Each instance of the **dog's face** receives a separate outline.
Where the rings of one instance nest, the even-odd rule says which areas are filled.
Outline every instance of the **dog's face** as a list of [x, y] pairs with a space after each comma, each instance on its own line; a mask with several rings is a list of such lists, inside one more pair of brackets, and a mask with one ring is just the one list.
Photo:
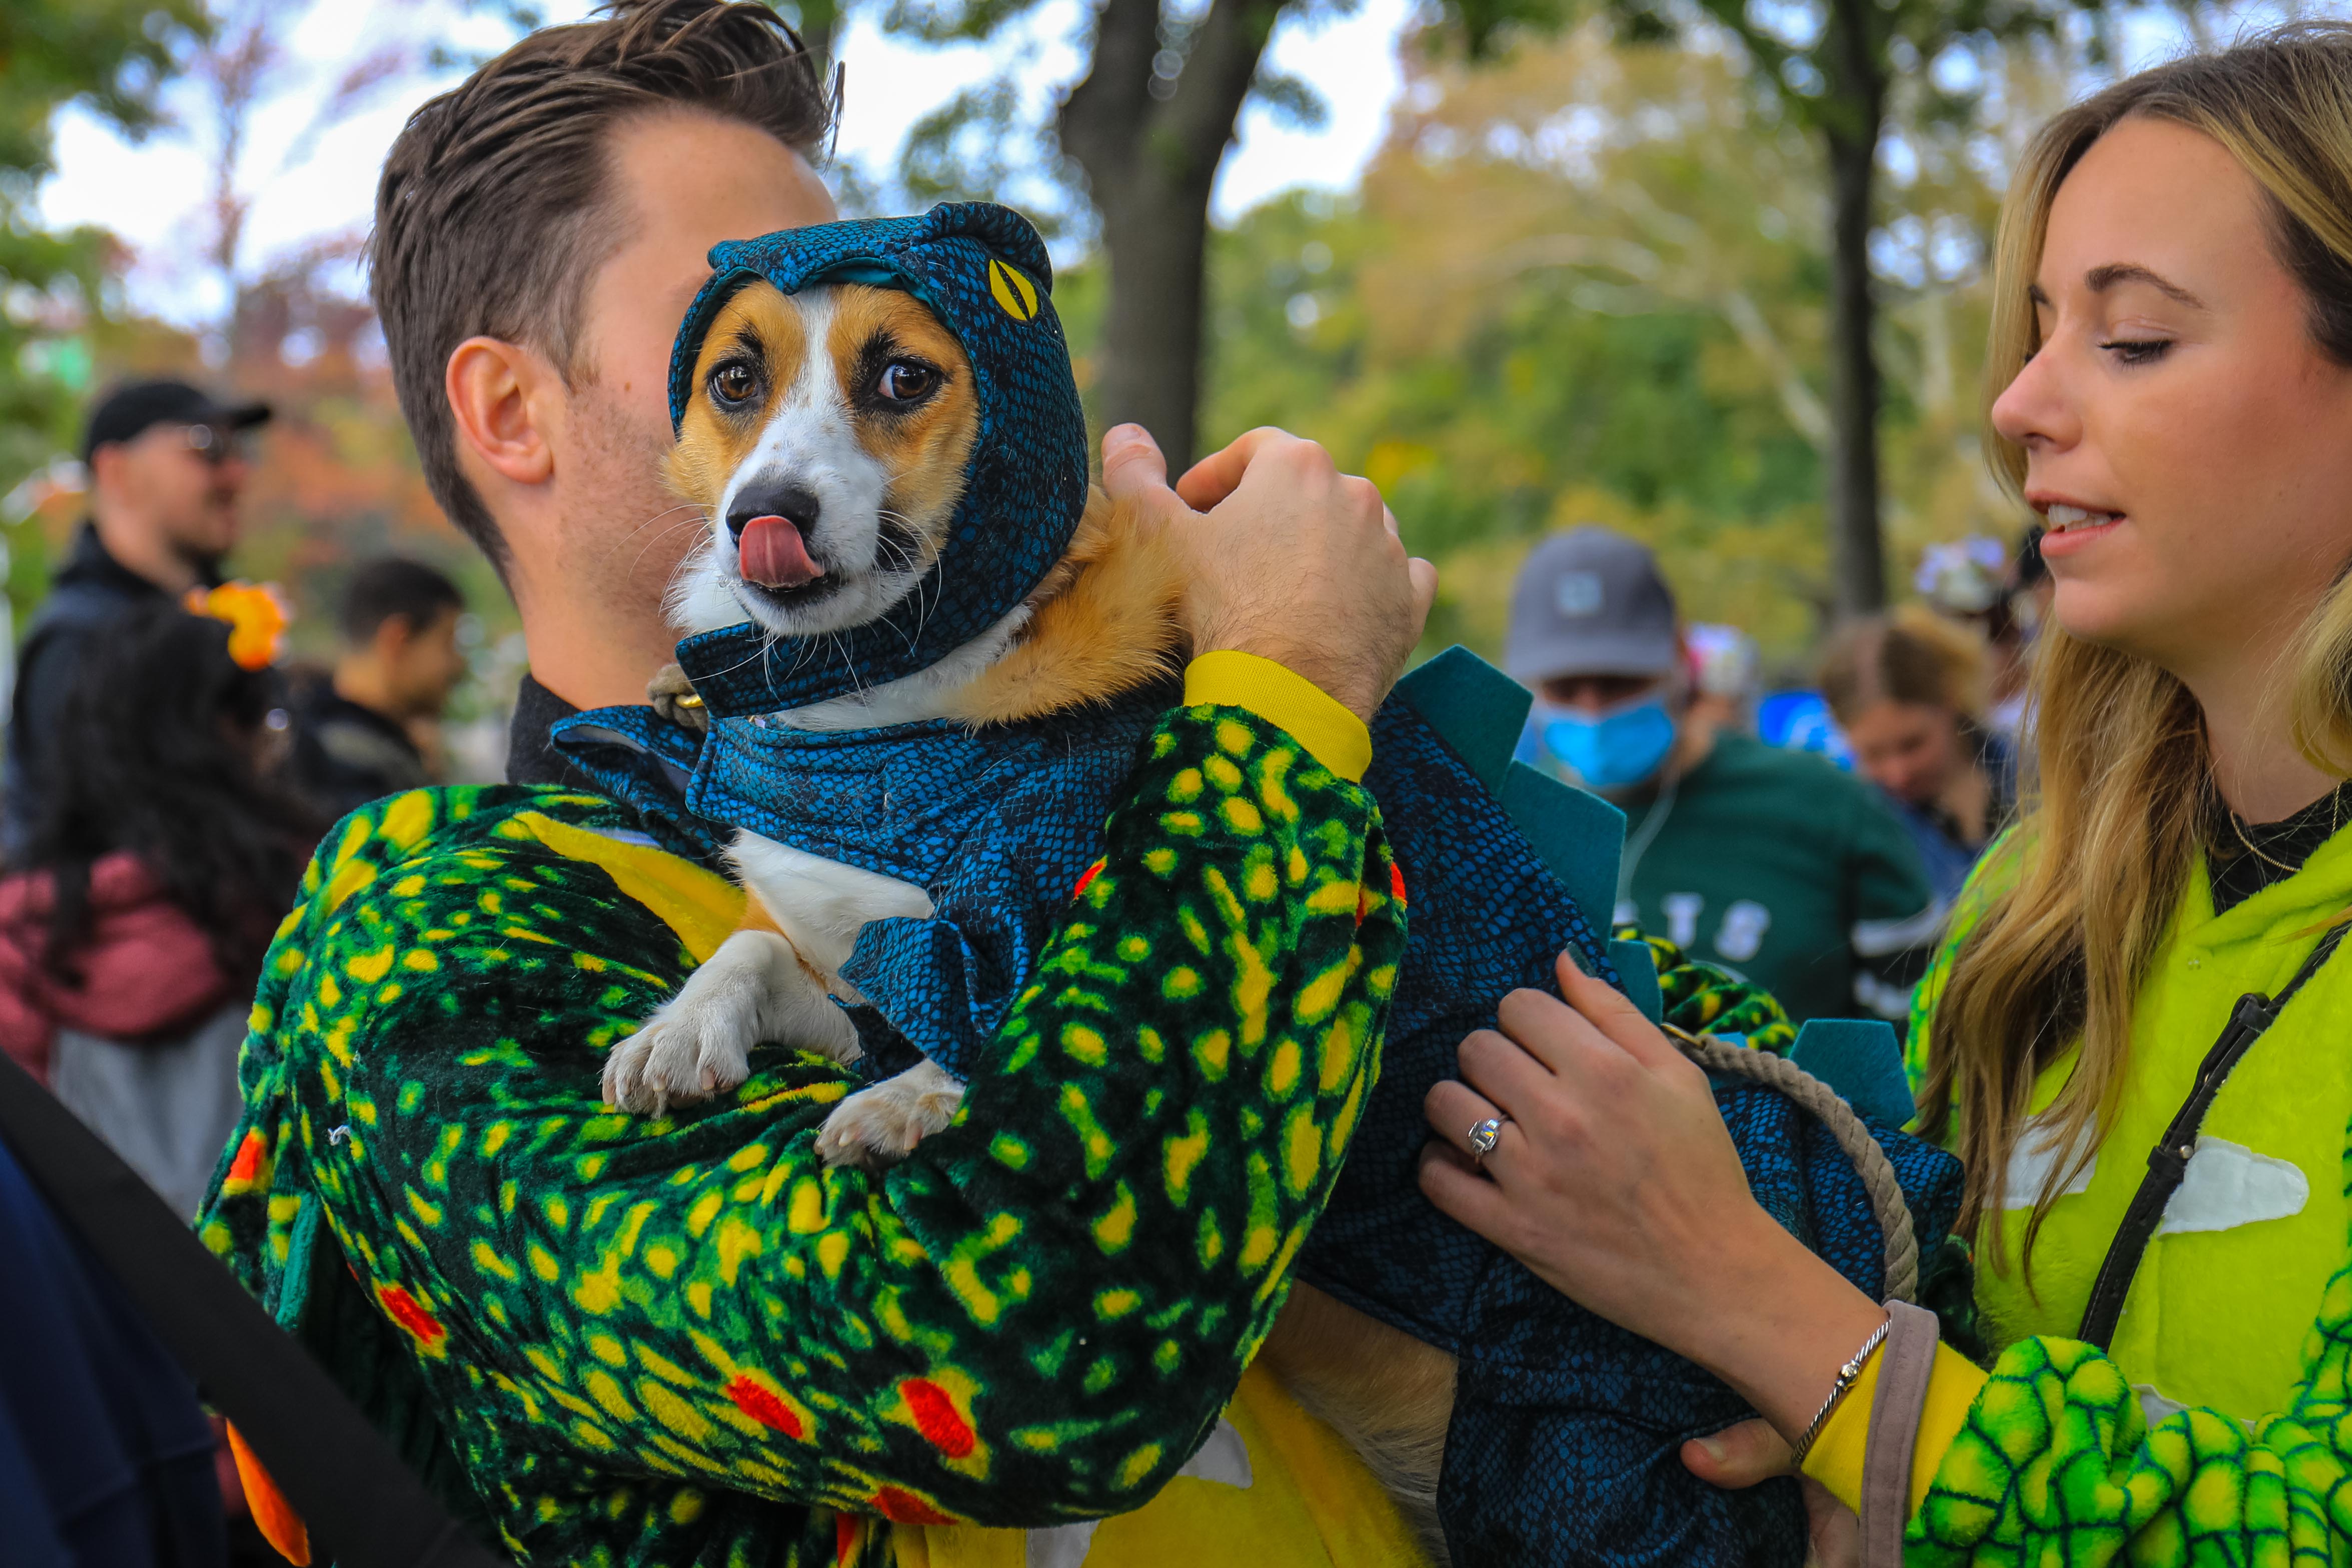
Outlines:
[[710, 538], [685, 565], [673, 595], [672, 620], [689, 632], [753, 621], [776, 634], [798, 637], [844, 630], [877, 619], [914, 591], [942, 549], [980, 423], [970, 361], [954, 338], [919, 300], [902, 291], [852, 284], [815, 287], [790, 297], [762, 280], [738, 290], [711, 322], [696, 366], [694, 386], [668, 466], [671, 486], [707, 513]]

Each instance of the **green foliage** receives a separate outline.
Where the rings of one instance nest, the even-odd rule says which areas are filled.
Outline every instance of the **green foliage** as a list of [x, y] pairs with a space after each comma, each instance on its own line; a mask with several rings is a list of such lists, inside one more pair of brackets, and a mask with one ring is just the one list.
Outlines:
[[77, 99], [135, 136], [156, 123], [155, 90], [173, 64], [173, 47], [203, 24], [197, 0], [9, 0], [0, 10], [0, 494], [10, 492], [23, 476], [70, 444], [76, 402], [89, 382], [92, 353], [84, 329], [101, 307], [105, 237], [93, 229], [54, 234], [38, 228], [30, 211], [38, 183], [51, 172], [51, 126], [58, 109]]
[[1040, 0], [890, 0], [882, 18], [884, 31], [927, 44], [938, 45], [978, 41], [991, 37], [1003, 26], [1034, 11]]
[[[1390, 141], [1352, 198], [1292, 193], [1214, 236], [1204, 448], [1265, 423], [1310, 434], [1383, 487], [1411, 547], [1439, 560], [1444, 578], [1430, 639], [1498, 650], [1510, 577], [1532, 539], [1553, 528], [1599, 521], [1657, 546], [1692, 618], [1740, 624], [1784, 667], [1801, 662], [1830, 599], [1820, 497], [1828, 429], [1818, 387], [1825, 331], [1822, 171], [1813, 141], [1770, 102], [1741, 90], [1739, 52], [1716, 34], [1672, 49], [1628, 47], [1591, 26], [1553, 44], [1526, 40], [1475, 68], [1417, 54]], [[1899, 570], [1932, 540], [2015, 526], [1987, 494], [1974, 437], [1973, 351], [1984, 330], [1979, 260], [1998, 200], [1979, 172], [1985, 126], [1918, 121], [1898, 115], [1909, 172], [1889, 192], [1882, 349], [1889, 371], [1890, 517]], [[1083, 369], [1089, 363], [1099, 267], [1071, 273], [1055, 291]]]

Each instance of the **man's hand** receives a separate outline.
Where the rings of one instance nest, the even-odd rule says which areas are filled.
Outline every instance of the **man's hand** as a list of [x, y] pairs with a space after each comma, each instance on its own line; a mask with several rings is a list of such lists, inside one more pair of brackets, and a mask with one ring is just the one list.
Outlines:
[[1319, 445], [1270, 428], [1253, 431], [1196, 465], [1171, 490], [1161, 455], [1147, 431], [1132, 424], [1115, 427], [1104, 438], [1104, 486], [1110, 495], [1159, 522], [1187, 570], [1186, 612], [1195, 656], [1223, 648], [1255, 653], [1286, 665], [1369, 721], [1420, 638], [1435, 590], [1436, 570], [1429, 561], [1407, 557], [1393, 517], [1369, 480], [1340, 475]]

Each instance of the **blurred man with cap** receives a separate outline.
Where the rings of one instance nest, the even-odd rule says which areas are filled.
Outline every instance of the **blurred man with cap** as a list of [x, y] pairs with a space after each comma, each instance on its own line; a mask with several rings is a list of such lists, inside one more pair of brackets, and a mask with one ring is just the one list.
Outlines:
[[0, 789], [0, 851], [19, 844], [41, 799], [48, 741], [63, 719], [63, 699], [74, 672], [107, 623], [121, 612], [220, 582], [219, 564], [237, 540], [237, 502], [248, 472], [241, 437], [271, 417], [267, 403], [224, 403], [184, 382], [150, 381], [121, 385], [102, 398], [89, 414], [81, 454], [88, 471], [90, 509], [19, 651], [6, 747], [5, 789]]
[[1647, 548], [1605, 529], [1590, 526], [1550, 537], [1532, 552], [1515, 585], [1506, 656], [1509, 673], [1538, 694], [1519, 755], [1620, 804], [1629, 818], [1614, 921], [1640, 926], [1773, 991], [1793, 1018], [1879, 1016], [1899, 1023], [1942, 917], [1917, 855], [1900, 823], [1871, 788], [1819, 758], [1774, 748], [1693, 713], [1694, 675], [1673, 597]]

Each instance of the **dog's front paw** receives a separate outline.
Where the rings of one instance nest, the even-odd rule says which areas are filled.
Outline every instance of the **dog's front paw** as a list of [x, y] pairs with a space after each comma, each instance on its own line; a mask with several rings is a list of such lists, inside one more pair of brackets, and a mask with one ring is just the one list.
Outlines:
[[664, 719], [697, 733], [708, 733], [709, 716], [702, 700], [678, 664], [667, 664], [647, 685], [647, 701]]
[[961, 1103], [963, 1085], [928, 1060], [900, 1074], [847, 1096], [824, 1121], [816, 1141], [816, 1149], [826, 1166], [854, 1166], [876, 1169], [904, 1159], [921, 1139], [948, 1126]]
[[616, 1043], [606, 1055], [603, 1076], [604, 1103], [633, 1112], [661, 1114], [672, 1104], [696, 1103], [736, 1087], [749, 1075], [748, 1051], [756, 1039], [756, 1018], [745, 1019], [740, 1007], [728, 1007], [725, 996], [688, 988], [655, 1013], [635, 1034]]

